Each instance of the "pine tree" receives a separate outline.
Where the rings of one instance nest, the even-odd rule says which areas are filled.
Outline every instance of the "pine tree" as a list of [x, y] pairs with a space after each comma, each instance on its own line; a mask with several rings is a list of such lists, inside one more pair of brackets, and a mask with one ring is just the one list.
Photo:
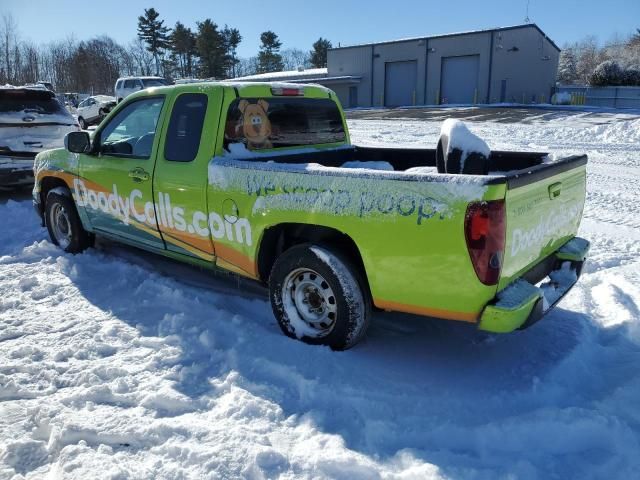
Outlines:
[[242, 37], [238, 29], [230, 28], [226, 25], [225, 26], [221, 33], [222, 33], [225, 53], [225, 69], [227, 78], [235, 78], [236, 74], [236, 66], [239, 62], [237, 55], [237, 48], [241, 41]]
[[154, 8], [144, 9], [144, 16], [138, 16], [138, 37], [142, 39], [147, 45], [147, 50], [153, 54], [156, 67], [156, 75], [160, 74], [160, 64], [159, 57], [162, 51], [169, 48], [169, 28], [164, 26], [164, 21], [158, 19], [159, 14]]
[[197, 23], [198, 31], [196, 38], [196, 47], [200, 61], [200, 76], [207, 78], [214, 78], [219, 79], [225, 77], [225, 50], [224, 39], [216, 24], [210, 19], [206, 19], [205, 21]]
[[191, 29], [185, 27], [181, 22], [177, 22], [170, 37], [171, 43], [171, 49], [175, 56], [179, 74], [183, 77], [189, 77], [193, 76], [193, 58], [196, 54], [196, 38]]
[[327, 50], [333, 47], [330, 41], [321, 37], [312, 45], [312, 49], [310, 53], [310, 59], [311, 63], [314, 68], [323, 68], [327, 66]]
[[274, 72], [283, 70], [283, 62], [279, 51], [282, 44], [275, 33], [271, 31], [267, 31], [262, 33], [260, 37], [262, 44], [258, 56], [258, 69], [259, 73], [263, 73]]
[[573, 47], [565, 47], [560, 54], [558, 69], [558, 74], [557, 78], [560, 83], [565, 84], [572, 84], [576, 82], [578, 78], [577, 65], [577, 59]]

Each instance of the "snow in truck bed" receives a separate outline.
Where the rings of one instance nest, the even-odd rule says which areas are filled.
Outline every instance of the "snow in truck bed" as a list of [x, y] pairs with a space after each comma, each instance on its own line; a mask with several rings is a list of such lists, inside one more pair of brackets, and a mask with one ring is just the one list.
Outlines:
[[[497, 149], [524, 149], [589, 154], [587, 203], [580, 234], [592, 241], [590, 259], [578, 284], [548, 316], [529, 330], [503, 335], [482, 335], [467, 325], [393, 314], [375, 314], [368, 339], [351, 351], [338, 353], [289, 340], [281, 334], [265, 298], [248, 292], [246, 286], [110, 244], [77, 256], [60, 253], [35, 219], [30, 200], [0, 200], [0, 450], [0, 478], [126, 478], [145, 479], [262, 478], [429, 479], [632, 479], [640, 472], [640, 236], [640, 165], [635, 138], [640, 138], [640, 123], [609, 118], [606, 125], [588, 125], [571, 113], [551, 121], [530, 124], [468, 123], [470, 129]], [[400, 120], [349, 121], [353, 141], [359, 144], [433, 146], [442, 122]]]

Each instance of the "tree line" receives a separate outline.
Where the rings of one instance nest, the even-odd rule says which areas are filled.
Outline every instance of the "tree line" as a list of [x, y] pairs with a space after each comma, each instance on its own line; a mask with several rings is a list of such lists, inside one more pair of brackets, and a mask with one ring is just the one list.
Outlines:
[[595, 36], [589, 36], [579, 41], [565, 45], [560, 55], [558, 71], [558, 81], [562, 84], [569, 85], [574, 84], [600, 86], [640, 86], [640, 29], [628, 36], [617, 35], [600, 47]]
[[111, 93], [117, 77], [139, 75], [157, 75], [172, 79], [189, 78], [223, 79], [300, 68], [326, 68], [328, 49], [332, 46], [330, 41], [320, 37], [309, 51], [298, 49], [282, 49], [282, 42], [274, 31], [261, 32], [259, 53], [249, 58], [238, 58], [237, 49], [243, 39], [239, 30], [227, 25], [221, 27], [208, 17], [191, 28], [178, 21], [173, 28], [167, 27], [156, 9], [148, 8], [138, 18], [137, 37], [127, 45], [121, 45], [106, 34], [81, 42], [72, 37], [44, 44], [36, 44], [20, 37], [18, 24], [10, 14], [3, 15], [0, 22], [0, 84], [22, 85], [42, 81], [50, 81], [59, 92]]

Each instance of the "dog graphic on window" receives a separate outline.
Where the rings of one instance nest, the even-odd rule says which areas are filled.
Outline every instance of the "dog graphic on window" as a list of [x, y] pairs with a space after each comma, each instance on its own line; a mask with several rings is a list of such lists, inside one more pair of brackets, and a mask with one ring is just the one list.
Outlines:
[[243, 133], [247, 141], [247, 146], [250, 150], [274, 148], [269, 138], [272, 132], [272, 126], [267, 114], [269, 106], [268, 102], [264, 99], [260, 99], [254, 104], [244, 99], [239, 102], [238, 108], [242, 114], [242, 127]]

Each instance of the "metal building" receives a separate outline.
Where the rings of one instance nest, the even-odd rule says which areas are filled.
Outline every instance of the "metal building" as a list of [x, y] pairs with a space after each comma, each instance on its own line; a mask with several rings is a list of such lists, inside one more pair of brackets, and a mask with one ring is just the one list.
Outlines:
[[334, 80], [330, 86], [337, 94], [345, 107], [394, 106], [442, 104], [515, 103], [548, 103], [555, 83], [560, 50], [535, 23], [516, 26], [342, 47], [328, 50], [328, 78]]
[[380, 106], [394, 107], [399, 106], [446, 104], [515, 103], [545, 103], [550, 101], [556, 78], [560, 49], [535, 23], [516, 26], [408, 39], [335, 48], [328, 51], [328, 67], [324, 69], [313, 69], [253, 75], [236, 79], [247, 81], [278, 81], [319, 83], [335, 90], [345, 108]]

